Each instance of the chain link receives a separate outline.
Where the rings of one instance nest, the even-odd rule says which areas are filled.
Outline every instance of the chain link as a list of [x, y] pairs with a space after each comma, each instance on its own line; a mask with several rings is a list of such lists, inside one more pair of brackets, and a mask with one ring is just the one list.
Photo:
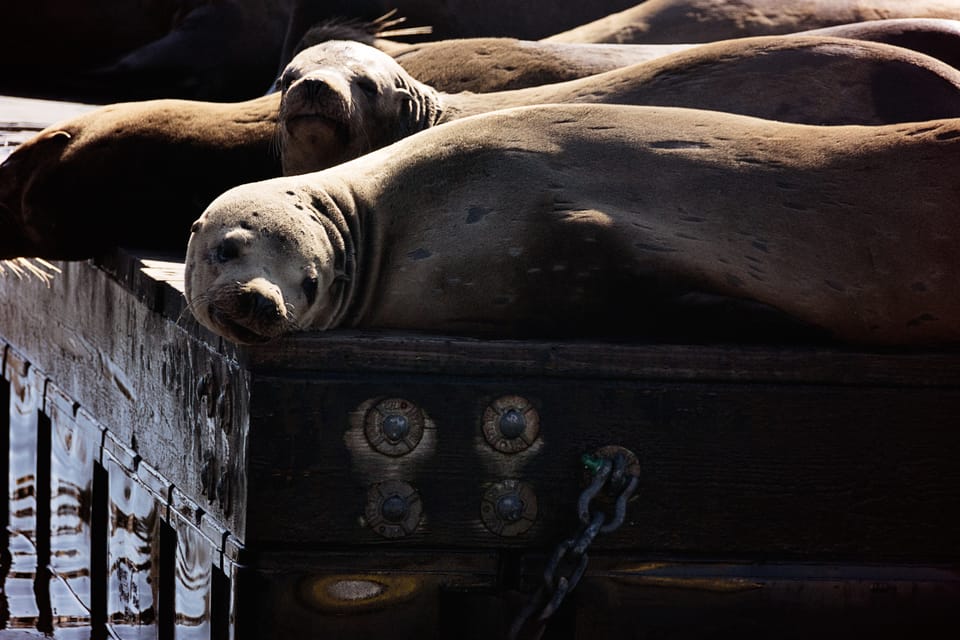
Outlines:
[[[584, 467], [594, 472], [589, 484], [581, 493], [577, 502], [577, 511], [581, 525], [577, 534], [560, 542], [555, 549], [545, 567], [541, 584], [530, 600], [519, 613], [511, 626], [509, 634], [510, 640], [538, 640], [542, 637], [547, 620], [554, 615], [568, 594], [576, 587], [586, 570], [589, 559], [587, 550], [599, 534], [612, 532], [621, 526], [625, 520], [627, 502], [638, 486], [639, 477], [627, 473], [627, 460], [624, 454], [618, 453], [611, 458], [583, 455]], [[591, 510], [595, 500], [606, 487], [605, 495], [614, 497], [613, 515], [608, 518], [608, 514], [602, 509]]]

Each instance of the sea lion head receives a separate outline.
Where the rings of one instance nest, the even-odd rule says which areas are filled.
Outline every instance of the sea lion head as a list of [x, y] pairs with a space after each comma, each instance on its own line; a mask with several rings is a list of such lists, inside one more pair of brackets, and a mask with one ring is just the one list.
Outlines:
[[440, 105], [437, 93], [430, 87], [414, 79], [389, 55], [371, 46], [354, 41], [333, 40], [309, 47], [294, 57], [280, 76], [281, 101], [278, 122], [278, 142], [285, 176], [319, 170], [359, 156], [433, 125], [439, 116]]
[[350, 252], [349, 232], [336, 215], [328, 218], [327, 211], [340, 212], [336, 204], [323, 194], [311, 196], [318, 206], [312, 204], [292, 190], [275, 191], [269, 182], [243, 185], [229, 190], [214, 200], [192, 226], [185, 257], [185, 297], [194, 317], [208, 329], [236, 343], [249, 344], [266, 342], [283, 334], [309, 327], [328, 328], [342, 305], [345, 293], [344, 281], [350, 281], [351, 269], [344, 263]]

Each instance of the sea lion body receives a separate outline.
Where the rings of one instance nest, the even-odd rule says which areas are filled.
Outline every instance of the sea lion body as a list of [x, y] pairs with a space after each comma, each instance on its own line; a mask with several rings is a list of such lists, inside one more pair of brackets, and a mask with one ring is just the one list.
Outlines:
[[445, 92], [488, 92], [518, 89], [573, 80], [665, 56], [671, 53], [695, 46], [687, 44], [659, 44], [653, 45], [625, 44], [558, 43], [501, 38], [472, 38], [468, 39], [436, 41], [396, 47], [391, 54], [410, 74], [425, 83]]
[[0, 258], [39, 256], [50, 259], [85, 259], [118, 245], [180, 252], [188, 226], [213, 198], [233, 185], [281, 175], [279, 161], [272, 149], [279, 96], [273, 95], [241, 103], [211, 103], [175, 100], [148, 101], [104, 106], [54, 125], [23, 143], [0, 166]]
[[[879, 124], [960, 116], [960, 71], [934, 58], [883, 43], [814, 36], [785, 38], [772, 36], [731, 40], [707, 44], [642, 63], [567, 82], [493, 93], [442, 93], [412, 77], [393, 58], [372, 47], [353, 41], [333, 41], [313, 46], [297, 55], [282, 76], [283, 94], [278, 134], [285, 175], [319, 170], [431, 126], [498, 109], [549, 103], [599, 103], [674, 106], [724, 111], [783, 121], [811, 124]], [[353, 109], [349, 118], [342, 114]]]
[[[19, 148], [0, 167], [0, 258], [34, 256], [52, 259], [87, 258], [118, 244], [179, 252], [184, 248], [181, 233], [214, 197], [231, 186], [282, 174], [274, 148], [280, 95], [272, 95], [242, 103], [206, 103], [190, 101], [150, 101], [107, 106], [50, 128]], [[287, 174], [316, 170], [344, 161], [424, 128], [482, 112], [523, 105], [562, 102], [602, 102], [680, 106], [730, 111], [795, 122], [872, 124], [960, 116], [960, 72], [934, 59], [887, 45], [836, 39], [773, 38], [712, 43], [650, 62], [567, 83], [493, 94], [441, 94], [408, 76], [389, 56], [381, 56], [400, 71], [387, 73], [377, 80], [379, 120], [364, 114], [348, 132], [320, 124], [319, 143], [308, 134], [292, 146], [283, 142], [285, 159], [297, 147], [302, 158], [287, 165]], [[350, 105], [361, 105], [365, 99], [359, 80], [371, 78], [372, 63], [349, 83]]]
[[[415, 78], [444, 92], [494, 92], [568, 81], [655, 59], [694, 47], [701, 43], [641, 44], [580, 43], [522, 40], [507, 38], [468, 38], [408, 44], [371, 38], [369, 43], [389, 53]], [[960, 69], [960, 20], [940, 19], [902, 18], [873, 20], [786, 34], [784, 36], [828, 36], [880, 42], [910, 49], [935, 57]]]
[[547, 105], [494, 112], [449, 123], [326, 171], [241, 185], [218, 197], [192, 227], [185, 263], [186, 298], [196, 318], [208, 328], [240, 343], [268, 340], [295, 329], [384, 328], [508, 338], [654, 334], [672, 325], [677, 312], [696, 328], [698, 315], [684, 303], [701, 294], [767, 305], [846, 342], [877, 344], [939, 344], [960, 341], [960, 228], [956, 194], [960, 168], [960, 119], [871, 127], [824, 127], [779, 123], [731, 114], [685, 109], [607, 105]]
[[935, 18], [960, 19], [960, 0], [798, 0], [787, 3], [780, 0], [739, 0], [735, 3], [724, 0], [648, 0], [632, 7], [578, 27], [542, 38], [549, 42], [638, 43], [693, 43], [751, 36], [785, 34], [836, 25], [880, 19], [903, 18]]

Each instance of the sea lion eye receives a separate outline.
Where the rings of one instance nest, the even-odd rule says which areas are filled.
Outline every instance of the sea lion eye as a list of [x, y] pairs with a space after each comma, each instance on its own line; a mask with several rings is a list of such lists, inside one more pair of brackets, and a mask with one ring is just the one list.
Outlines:
[[316, 299], [318, 290], [318, 280], [316, 276], [306, 276], [300, 285], [307, 299], [308, 305], [312, 305]]
[[369, 78], [360, 76], [356, 81], [358, 87], [365, 93], [371, 96], [375, 96], [379, 94], [379, 88], [375, 82]]

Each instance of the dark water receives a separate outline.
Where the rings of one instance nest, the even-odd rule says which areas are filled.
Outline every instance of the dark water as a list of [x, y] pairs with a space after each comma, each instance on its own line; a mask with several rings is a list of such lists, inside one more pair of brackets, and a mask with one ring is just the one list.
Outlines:
[[197, 528], [183, 518], [172, 517], [166, 500], [129, 472], [126, 462], [102, 446], [104, 435], [98, 426], [83, 418], [68, 399], [57, 394], [48, 382], [29, 371], [18, 371], [7, 362], [7, 380], [0, 381], [0, 405], [10, 410], [0, 412], [0, 438], [10, 454], [2, 463], [8, 501], [0, 541], [0, 640], [27, 638], [143, 640], [172, 638], [189, 640], [223, 637], [225, 626], [211, 627], [211, 596], [215, 550]]

